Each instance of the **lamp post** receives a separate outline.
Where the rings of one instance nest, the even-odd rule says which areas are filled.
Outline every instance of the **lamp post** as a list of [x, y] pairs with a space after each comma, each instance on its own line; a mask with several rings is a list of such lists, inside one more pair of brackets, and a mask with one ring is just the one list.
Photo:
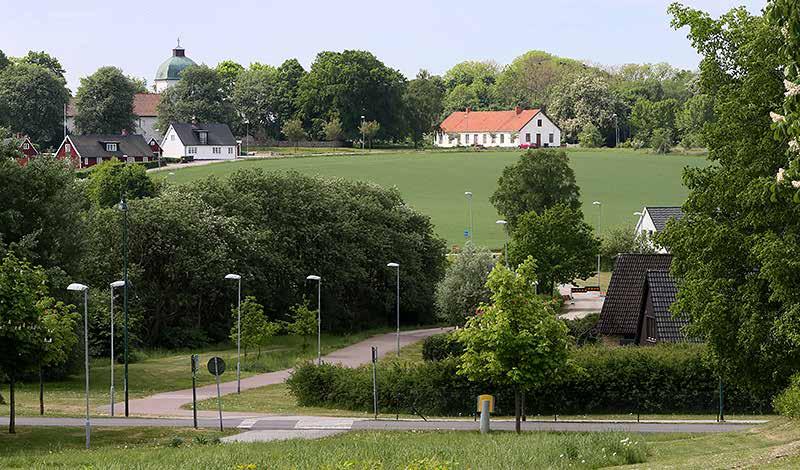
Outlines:
[[396, 332], [397, 354], [398, 358], [400, 355], [400, 267], [399, 263], [391, 262], [387, 264], [387, 267], [396, 268], [396, 315], [397, 327]]
[[305, 279], [315, 281], [318, 283], [318, 317], [317, 321], [318, 325], [318, 365], [321, 365], [321, 285], [322, 277], [315, 275], [310, 275]]
[[[593, 201], [592, 204], [597, 206], [599, 210], [598, 215], [598, 224], [597, 228], [598, 236], [600, 236], [601, 230], [602, 207], [602, 203], [599, 201]], [[597, 258], [597, 273], [598, 289], [600, 289], [600, 263], [601, 257], [599, 252]]]
[[508, 239], [507, 220], [496, 220], [496, 224], [502, 226], [504, 233], [505, 237], [504, 252], [504, 256], [507, 270], [509, 266], [508, 257]]
[[86, 443], [86, 448], [90, 448], [90, 433], [91, 429], [90, 425], [89, 404], [89, 360], [88, 337], [88, 286], [77, 283], [72, 283], [66, 289], [70, 291], [83, 292], [84, 300], [84, 335], [85, 369], [85, 421]]
[[240, 368], [241, 334], [241, 276], [237, 274], [227, 274], [225, 277], [226, 280], [234, 280], [238, 281], [238, 301], [237, 324], [237, 366], [236, 370], [237, 378], [237, 394], [240, 394]]
[[615, 147], [619, 147], [619, 133], [618, 120], [618, 116], [615, 112], [612, 116], [613, 120], [614, 118], [615, 128]]
[[123, 284], [124, 334], [124, 411], [125, 417], [129, 417], [129, 390], [128, 377], [129, 361], [128, 352], [129, 348], [128, 329], [129, 318], [128, 305], [128, 287], [129, 283], [128, 274], [128, 207], [124, 193], [119, 205], [119, 210], [123, 212]]
[[110, 406], [111, 416], [115, 417], [115, 350], [114, 346], [115, 338], [115, 331], [114, 327], [115, 323], [114, 310], [114, 306], [115, 288], [121, 287], [125, 285], [125, 282], [120, 280], [110, 283], [111, 296], [110, 297], [110, 332], [111, 336], [110, 343], [110, 353], [111, 357], [110, 364], [111, 368], [110, 375], [110, 379], [111, 383], [110, 388]]
[[249, 146], [248, 147], [249, 135], [249, 119], [245, 119], [244, 122], [246, 126], [245, 143], [245, 156], [248, 156]]
[[364, 128], [365, 116], [363, 115], [360, 116], [361, 120], [361, 125], [362, 143], [361, 141], [362, 146], [362, 150], [364, 150], [365, 146], [365, 135]]
[[470, 191], [466, 191], [464, 194], [466, 198], [467, 202], [468, 212], [468, 219], [467, 224], [468, 222], [469, 237], [470, 241], [473, 241], [474, 233], [474, 228], [472, 210], [472, 205], [473, 193]]

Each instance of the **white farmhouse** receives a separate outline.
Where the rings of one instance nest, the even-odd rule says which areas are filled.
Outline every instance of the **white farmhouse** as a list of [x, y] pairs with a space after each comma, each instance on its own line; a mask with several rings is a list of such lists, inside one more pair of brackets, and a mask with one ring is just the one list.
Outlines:
[[656, 245], [652, 239], [653, 235], [664, 230], [668, 221], [672, 219], [679, 220], [684, 216], [681, 208], [676, 206], [645, 206], [642, 211], [638, 213], [640, 217], [635, 229], [636, 234], [645, 236], [658, 253], [667, 253], [669, 252], [666, 248]]
[[451, 147], [479, 145], [489, 147], [520, 147], [524, 148], [559, 147], [561, 143], [561, 130], [541, 109], [522, 109], [517, 106], [514, 110], [502, 111], [472, 111], [469, 107], [464, 111], [456, 111], [450, 114], [440, 125], [440, 131], [435, 134], [433, 145], [439, 147]]
[[228, 125], [216, 123], [197, 124], [187, 123], [171, 123], [161, 143], [163, 157], [188, 157], [195, 160], [220, 160], [235, 159], [237, 155], [237, 143]]

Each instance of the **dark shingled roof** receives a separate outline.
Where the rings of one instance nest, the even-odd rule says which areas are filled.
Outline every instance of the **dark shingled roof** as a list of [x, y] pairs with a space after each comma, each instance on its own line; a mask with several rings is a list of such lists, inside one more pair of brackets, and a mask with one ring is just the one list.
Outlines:
[[669, 309], [676, 299], [677, 293], [676, 283], [668, 271], [664, 270], [648, 270], [646, 277], [645, 295], [649, 292], [655, 318], [658, 337], [659, 342], [681, 342], [690, 341], [683, 329], [688, 323], [688, 318], [682, 315], [673, 316]]
[[623, 253], [616, 258], [612, 275], [597, 327], [600, 333], [606, 335], [619, 335], [635, 337], [643, 299], [645, 280], [648, 270], [657, 270], [668, 271], [671, 265], [672, 255], [668, 254], [645, 254]]
[[661, 207], [657, 206], [646, 206], [645, 208], [657, 230], [659, 232], [663, 231], [668, 221], [673, 218], [679, 221], [683, 216], [683, 212], [681, 208], [676, 206], [665, 206]]
[[230, 129], [227, 124], [211, 123], [198, 124], [184, 123], [170, 123], [184, 146], [201, 146], [198, 136], [198, 131], [203, 130], [208, 132], [207, 146], [236, 146], [236, 141]]
[[[85, 135], [70, 135], [69, 137], [81, 158], [110, 157], [116, 157], [121, 159], [125, 156], [134, 157], [149, 157], [153, 156], [153, 152], [142, 135], [137, 134], [119, 135], [108, 135], [89, 134]], [[118, 142], [118, 150], [113, 152], [106, 151], [105, 142]]]

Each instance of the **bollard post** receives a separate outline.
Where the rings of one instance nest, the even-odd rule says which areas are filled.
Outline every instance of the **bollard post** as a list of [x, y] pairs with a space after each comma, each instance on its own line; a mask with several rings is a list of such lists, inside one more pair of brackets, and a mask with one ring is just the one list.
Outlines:
[[378, 352], [377, 347], [372, 346], [372, 365], [373, 387], [373, 394], [374, 414], [376, 421], [378, 417], [378, 401], [377, 378], [377, 366]]
[[194, 429], [198, 429], [197, 413], [197, 409], [196, 382], [197, 370], [199, 362], [199, 355], [192, 355], [191, 358], [192, 382], [192, 399], [193, 421]]
[[490, 411], [489, 413], [490, 402], [487, 400], [483, 400], [481, 403], [480, 429], [480, 434], [485, 434], [490, 432]]

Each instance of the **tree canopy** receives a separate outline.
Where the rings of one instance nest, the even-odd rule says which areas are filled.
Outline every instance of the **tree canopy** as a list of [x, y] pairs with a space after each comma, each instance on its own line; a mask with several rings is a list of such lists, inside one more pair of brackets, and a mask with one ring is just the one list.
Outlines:
[[233, 123], [235, 119], [234, 108], [225, 91], [225, 84], [222, 78], [216, 70], [204, 65], [186, 67], [181, 73], [181, 80], [164, 92], [158, 107], [158, 118], [156, 127], [165, 132], [171, 122], [206, 122]]
[[82, 78], [75, 99], [76, 114], [75, 122], [78, 132], [86, 134], [118, 134], [125, 130], [132, 132], [135, 130], [135, 122], [137, 118], [133, 111], [134, 96], [137, 91], [137, 85], [119, 69], [115, 67], [102, 67], [90, 76]]

